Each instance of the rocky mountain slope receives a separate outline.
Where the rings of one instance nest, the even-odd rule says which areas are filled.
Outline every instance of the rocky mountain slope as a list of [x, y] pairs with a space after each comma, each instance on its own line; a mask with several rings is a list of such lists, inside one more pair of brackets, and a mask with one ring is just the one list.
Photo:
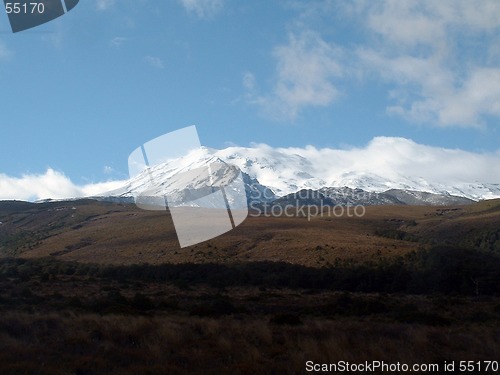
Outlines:
[[[475, 201], [500, 197], [500, 184], [491, 184], [479, 182], [453, 182], [446, 184], [417, 177], [398, 175], [383, 176], [354, 169], [347, 171], [336, 168], [334, 163], [329, 167], [317, 165], [307, 157], [270, 148], [266, 150], [250, 148], [232, 147], [220, 151], [202, 147], [185, 156], [156, 165], [131, 179], [121, 188], [106, 195], [111, 199], [126, 200], [142, 195], [176, 197], [179, 201], [190, 196], [208, 195], [214, 182], [214, 178], [207, 166], [212, 165], [215, 171], [240, 169], [243, 185], [234, 187], [233, 191], [236, 196], [242, 196], [244, 187], [249, 202], [268, 203], [278, 200], [277, 204], [299, 199], [302, 204], [312, 204], [310, 195], [303, 200], [298, 192], [307, 191], [323, 200], [323, 204], [356, 205], [402, 204], [419, 205], [435, 205], [466, 204]], [[218, 176], [218, 182], [223, 181], [225, 177]]]

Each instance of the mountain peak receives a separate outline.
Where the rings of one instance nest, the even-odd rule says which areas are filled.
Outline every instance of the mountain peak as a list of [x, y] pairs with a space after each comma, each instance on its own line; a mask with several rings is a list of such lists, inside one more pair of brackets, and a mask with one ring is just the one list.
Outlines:
[[[333, 187], [337, 189], [348, 188], [373, 193], [387, 193], [384, 200], [402, 199], [403, 194], [395, 194], [394, 191], [403, 191], [453, 196], [475, 200], [500, 198], [500, 184], [488, 184], [483, 182], [457, 181], [447, 183], [427, 179], [423, 176], [415, 177], [410, 176], [411, 171], [404, 175], [388, 167], [386, 173], [367, 170], [365, 165], [350, 165], [348, 169], [338, 155], [331, 155], [331, 162], [318, 157], [316, 149], [303, 149], [300, 154], [294, 149], [284, 149], [258, 146], [254, 148], [232, 147], [220, 150], [203, 147], [192, 151], [184, 157], [173, 159], [153, 167], [147, 173], [130, 180], [119, 195], [135, 195], [147, 186], [152, 184], [160, 190], [168, 189], [170, 179], [177, 173], [181, 173], [213, 163], [226, 163], [238, 167], [252, 184], [259, 184], [257, 191], [272, 191], [274, 196], [281, 197], [298, 192], [303, 189], [317, 190]], [[407, 193], [405, 199], [409, 199], [413, 193]], [[421, 193], [419, 199], [425, 199]]]

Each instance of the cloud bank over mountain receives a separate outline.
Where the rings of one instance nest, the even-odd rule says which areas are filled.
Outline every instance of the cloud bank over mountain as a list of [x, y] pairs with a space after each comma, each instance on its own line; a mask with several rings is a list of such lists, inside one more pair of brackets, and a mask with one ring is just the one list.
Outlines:
[[[324, 186], [343, 186], [360, 187], [374, 191], [381, 191], [385, 189], [418, 186], [429, 191], [437, 190], [437, 186], [447, 189], [454, 188], [454, 192], [467, 189], [468, 184], [500, 184], [500, 150], [493, 153], [477, 153], [456, 149], [448, 149], [419, 144], [409, 139], [390, 137], [375, 137], [364, 147], [337, 149], [326, 148], [320, 149], [310, 146], [302, 148], [274, 148], [265, 144], [255, 144], [248, 148], [240, 147], [231, 147], [221, 150], [209, 150], [217, 157], [234, 164], [264, 185], [272, 188], [279, 194], [286, 194], [305, 187], [318, 188]], [[81, 185], [77, 185], [61, 172], [49, 168], [44, 174], [27, 174], [20, 177], [14, 177], [0, 174], [0, 199], [38, 200], [51, 198], [58, 199], [99, 195], [126, 185], [126, 180], [119, 180]]]
[[58, 199], [79, 197], [92, 196], [114, 189], [122, 185], [126, 181], [113, 181], [82, 185], [77, 185], [61, 172], [48, 168], [46, 172], [42, 174], [25, 174], [20, 177], [12, 177], [4, 174], [0, 174], [0, 200], [18, 200], [33, 201], [43, 199]]

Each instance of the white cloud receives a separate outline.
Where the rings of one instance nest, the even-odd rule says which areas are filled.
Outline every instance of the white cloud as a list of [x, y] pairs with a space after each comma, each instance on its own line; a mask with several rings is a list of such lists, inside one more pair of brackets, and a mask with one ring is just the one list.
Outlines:
[[298, 154], [310, 159], [319, 171], [322, 171], [320, 177], [328, 180], [337, 179], [343, 174], [354, 171], [358, 172], [375, 174], [391, 178], [396, 178], [400, 176], [421, 177], [429, 181], [442, 183], [467, 182], [500, 182], [500, 169], [495, 167], [500, 165], [500, 150], [496, 153], [477, 153], [456, 149], [449, 149], [419, 144], [409, 139], [393, 137], [375, 137], [366, 147], [347, 149], [317, 149], [311, 146], [304, 148], [287, 148], [279, 150], [289, 154]]
[[255, 87], [255, 77], [253, 73], [249, 72], [245, 72], [243, 75], [243, 85], [245, 89], [249, 91], [253, 91]]
[[443, 106], [439, 112], [439, 122], [442, 124], [475, 124], [480, 123], [481, 115], [489, 115], [500, 116], [500, 68], [474, 68], [469, 74], [468, 78], [459, 89], [454, 91], [450, 97], [443, 97]]
[[[331, 105], [339, 95], [340, 79], [356, 80], [360, 78], [380, 80], [389, 87], [387, 110], [389, 114], [400, 116], [409, 121], [444, 127], [482, 127], [490, 117], [499, 117], [500, 83], [500, 0], [466, 0], [361, 0], [354, 2], [337, 2], [325, 0], [305, 4], [290, 1], [291, 7], [300, 13], [293, 25], [307, 31], [291, 34], [288, 44], [275, 47], [274, 54], [277, 64], [275, 85], [271, 92], [259, 95], [246, 88], [250, 103], [257, 104], [274, 117], [294, 120], [305, 108]], [[347, 23], [358, 29], [351, 37], [336, 37], [339, 33], [336, 27], [344, 28]], [[328, 41], [323, 37], [328, 33]]]
[[59, 29], [57, 30], [59, 31], [44, 35], [41, 36], [41, 40], [46, 43], [50, 44], [53, 48], [57, 49], [61, 49], [63, 47], [65, 39], [65, 35], [61, 28], [61, 26], [55, 26]]
[[115, 172], [114, 168], [110, 166], [106, 166], [108, 165], [104, 166], [103, 170], [104, 174], [111, 174]]
[[223, 0], [180, 0], [187, 12], [195, 15], [200, 18], [210, 18], [214, 16], [222, 10], [223, 6]]
[[477, 153], [456, 149], [450, 149], [418, 144], [411, 140], [403, 138], [385, 137], [375, 137], [366, 147], [340, 151], [338, 155], [343, 162], [343, 172], [350, 170], [360, 170], [367, 173], [372, 173], [395, 178], [398, 176], [421, 177], [431, 182], [452, 184], [457, 183], [476, 182], [500, 182], [500, 170], [495, 170], [495, 166], [500, 164], [500, 153]]
[[386, 1], [366, 3], [365, 12], [369, 29], [377, 36], [376, 47], [365, 45], [359, 48], [359, 58], [366, 68], [376, 70], [383, 79], [395, 85], [396, 89], [391, 93], [396, 102], [388, 107], [388, 112], [400, 115], [412, 121], [447, 126], [477, 127], [482, 125], [484, 116], [499, 116], [500, 89], [498, 84], [500, 75], [500, 65], [495, 57], [495, 43], [500, 27], [500, 2], [493, 0], [485, 0], [474, 2], [465, 0], [451, 1], [422, 1], [412, 0], [404, 1], [384, 0]]
[[297, 34], [291, 34], [287, 45], [278, 46], [274, 50], [274, 55], [277, 61], [277, 79], [271, 94], [257, 97], [252, 97], [250, 101], [262, 107], [267, 114], [277, 118], [294, 120], [304, 108], [311, 106], [326, 106], [332, 103], [338, 96], [339, 92], [333, 80], [343, 75], [343, 69], [339, 62], [341, 51], [324, 41], [317, 33], [307, 30]]
[[[288, 194], [304, 188], [317, 189], [326, 186], [338, 186], [361, 187], [370, 191], [384, 191], [392, 188], [413, 189], [434, 192], [446, 191], [452, 194], [473, 197], [474, 199], [500, 197], [500, 149], [495, 153], [479, 153], [456, 149], [449, 149], [419, 144], [409, 139], [392, 137], [376, 137], [363, 147], [340, 149], [307, 147], [274, 148], [264, 144], [255, 144], [250, 148], [231, 148], [219, 151], [216, 155], [229, 161], [259, 180], [259, 182], [271, 188], [280, 195]], [[499, 184], [485, 187], [480, 184]]]
[[0, 174], [0, 200], [12, 199], [23, 200], [56, 199], [70, 198], [97, 195], [119, 188], [126, 182], [124, 181], [114, 181], [80, 186], [76, 185], [67, 177], [62, 173], [49, 168], [44, 174], [27, 174], [20, 177], [11, 177], [4, 174]]
[[97, 0], [96, 2], [96, 6], [99, 11], [104, 11], [112, 7], [116, 2], [116, 0]]
[[81, 196], [87, 197], [90, 196], [99, 196], [112, 191], [120, 188], [124, 186], [127, 181], [125, 180], [116, 180], [114, 181], [110, 181], [90, 184], [84, 185], [79, 188], [81, 192]]
[[13, 55], [13, 53], [6, 45], [3, 41], [0, 41], [0, 60], [6, 60], [10, 59]]
[[112, 47], [118, 48], [122, 46], [127, 40], [128, 39], [124, 37], [120, 37], [118, 36], [111, 39], [110, 43]]
[[164, 68], [164, 64], [161, 58], [153, 56], [146, 56], [144, 59], [145, 62], [149, 65], [153, 67], [158, 69], [162, 69]]
[[[470, 186], [477, 183], [498, 184], [496, 195], [486, 192], [485, 196], [500, 196], [500, 149], [495, 152], [481, 153], [423, 145], [409, 139], [392, 137], [376, 137], [363, 147], [338, 149], [328, 148], [319, 149], [312, 146], [283, 148], [276, 148], [263, 144], [253, 144], [251, 148], [245, 148], [232, 145], [224, 150], [216, 151], [215, 155], [228, 160], [256, 178], [263, 184], [285, 194], [298, 190], [303, 187], [318, 188], [325, 186], [356, 186], [355, 177], [376, 176], [382, 184], [371, 190], [380, 191], [392, 188], [402, 188], [406, 184], [417, 186], [428, 191], [438, 191], [443, 186], [451, 189], [450, 193], [475, 195], [478, 190]], [[44, 174], [25, 175], [18, 178], [0, 174], [0, 199], [38, 200], [51, 198], [58, 199], [91, 196], [97, 196], [127, 186], [127, 180], [119, 180], [82, 185], [76, 185], [62, 173], [49, 168]], [[296, 183], [295, 188], [291, 188]]]

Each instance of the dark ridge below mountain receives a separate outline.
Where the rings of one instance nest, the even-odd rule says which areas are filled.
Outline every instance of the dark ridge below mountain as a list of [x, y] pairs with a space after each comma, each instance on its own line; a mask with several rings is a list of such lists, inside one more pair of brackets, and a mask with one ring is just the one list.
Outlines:
[[343, 206], [348, 206], [361, 205], [365, 206], [380, 205], [428, 205], [432, 206], [463, 205], [475, 203], [472, 199], [445, 194], [436, 194], [425, 192], [397, 189], [393, 189], [380, 193], [370, 192], [360, 189], [353, 189], [346, 187], [326, 187], [318, 190], [303, 189], [295, 193], [286, 195], [271, 202], [271, 205], [279, 205], [283, 206], [290, 205]]
[[461, 205], [474, 203], [474, 201], [470, 199], [463, 197], [445, 194], [436, 194], [425, 192], [410, 190], [395, 189], [391, 189], [382, 193], [386, 196], [393, 197], [405, 204], [410, 205]]

